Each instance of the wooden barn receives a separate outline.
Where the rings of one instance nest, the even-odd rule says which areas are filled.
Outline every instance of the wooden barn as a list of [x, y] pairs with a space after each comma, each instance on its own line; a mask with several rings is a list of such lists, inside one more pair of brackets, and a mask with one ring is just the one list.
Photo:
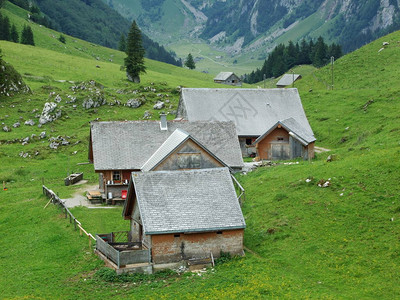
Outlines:
[[305, 159], [314, 157], [314, 146], [315, 138], [308, 133], [303, 127], [292, 118], [281, 121], [279, 121], [270, 128], [254, 142], [257, 152], [257, 157], [262, 160], [282, 160], [291, 159], [299, 157], [303, 157]]
[[293, 85], [294, 82], [302, 78], [303, 77], [299, 74], [284, 74], [281, 78], [276, 84], [277, 88], [285, 88], [285, 87]]
[[[197, 121], [213, 120], [218, 121], [232, 121], [236, 124], [239, 142], [243, 156], [257, 156], [256, 140], [271, 130], [279, 122], [283, 124], [287, 124], [289, 119], [294, 121], [296, 125], [291, 121], [290, 125], [295, 128], [293, 130], [306, 134], [313, 148], [314, 135], [306, 116], [297, 89], [221, 89], [199, 88], [184, 88], [181, 92], [181, 96], [177, 112], [177, 119], [184, 119], [192, 122]], [[312, 158], [314, 151], [302, 151], [300, 156], [300, 151], [292, 151], [293, 155], [279, 155], [282, 159], [298, 157]], [[289, 140], [288, 135], [284, 135], [283, 138]], [[283, 136], [277, 135], [277, 139]], [[275, 151], [278, 146], [274, 147]]]
[[233, 178], [228, 168], [214, 168], [206, 169], [182, 171], [161, 171], [132, 173], [128, 195], [123, 212], [123, 217], [131, 222], [130, 236], [133, 242], [138, 242], [151, 252], [151, 260], [153, 264], [165, 264], [184, 261], [190, 264], [193, 261], [219, 257], [222, 250], [233, 255], [243, 255], [243, 236], [245, 223], [235, 189]]
[[228, 167], [233, 170], [242, 170], [243, 162], [234, 122], [206, 122], [168, 121], [164, 120], [159, 121], [93, 122], [91, 126], [89, 152], [89, 160], [94, 163], [95, 172], [99, 174], [99, 186], [107, 198], [122, 201], [128, 188], [131, 172], [145, 170], [169, 170], [192, 169], [219, 167]]
[[214, 82], [216, 83], [229, 85], [236, 86], [241, 86], [242, 84], [241, 79], [236, 75], [232, 72], [221, 72], [214, 78]]

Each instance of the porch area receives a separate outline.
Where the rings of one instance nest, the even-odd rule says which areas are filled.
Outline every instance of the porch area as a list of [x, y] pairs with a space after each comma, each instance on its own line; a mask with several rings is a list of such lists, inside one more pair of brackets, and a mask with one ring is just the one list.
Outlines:
[[151, 255], [150, 250], [139, 241], [132, 241], [132, 239], [129, 231], [122, 231], [118, 232], [114, 232], [105, 234], [96, 234], [96, 254], [110, 267], [116, 270], [116, 272], [120, 274], [126, 272], [133, 272], [152, 273]]

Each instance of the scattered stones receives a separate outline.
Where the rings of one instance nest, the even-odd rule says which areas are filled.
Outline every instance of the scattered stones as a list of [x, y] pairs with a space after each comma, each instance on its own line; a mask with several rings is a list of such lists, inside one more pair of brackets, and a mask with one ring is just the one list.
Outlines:
[[331, 181], [330, 183], [331, 178], [327, 179], [329, 180], [320, 179], [322, 180], [318, 181], [317, 185], [322, 188], [325, 188], [331, 186]]
[[44, 131], [40, 133], [39, 138], [39, 139], [43, 139], [46, 138], [46, 132]]
[[56, 107], [57, 109], [57, 104], [54, 102], [49, 102], [45, 103], [42, 113], [40, 116], [39, 121], [40, 124], [43, 125], [49, 122], [51, 122], [61, 117], [62, 113], [61, 110], [59, 110], [55, 112]]
[[12, 129], [7, 126], [4, 126], [3, 129], [4, 132], [10, 132], [11, 130]]
[[50, 148], [55, 150], [58, 149], [59, 146], [66, 146], [70, 144], [70, 143], [68, 140], [71, 138], [68, 136], [65, 137], [59, 136], [55, 137], [50, 137], [48, 141], [50, 142], [49, 146]]
[[143, 117], [143, 119], [150, 119], [152, 115], [150, 111], [145, 111]]
[[327, 162], [331, 162], [335, 160], [336, 160], [336, 155], [331, 154], [331, 155], [328, 156], [326, 160]]
[[156, 101], [158, 102], [153, 106], [153, 109], [158, 110], [160, 110], [164, 108], [165, 106], [164, 102], [160, 101]]
[[118, 100], [116, 99], [112, 102], [108, 104], [111, 106], [120, 106], [121, 104], [122, 103]]
[[60, 103], [62, 100], [61, 96], [59, 95], [57, 95], [54, 100], [55, 102]]
[[141, 106], [143, 104], [141, 99], [129, 99], [127, 102], [126, 106], [133, 108], [137, 108]]
[[29, 153], [27, 151], [26, 153], [22, 151], [19, 153], [19, 156], [23, 158], [27, 158], [29, 156], [30, 157]]
[[370, 105], [375, 101], [372, 99], [370, 100], [364, 104], [362, 108], [364, 111], [365, 112], [366, 112], [368, 107], [370, 106], [368, 105]]
[[16, 128], [20, 127], [21, 123], [20, 125], [20, 122], [17, 122], [13, 124], [13, 127]]
[[35, 122], [31, 119], [24, 122], [26, 123], [23, 124], [30, 126], [34, 126], [35, 124]]
[[384, 46], [388, 46], [389, 44], [389, 42], [383, 42], [382, 46], [383, 45]]

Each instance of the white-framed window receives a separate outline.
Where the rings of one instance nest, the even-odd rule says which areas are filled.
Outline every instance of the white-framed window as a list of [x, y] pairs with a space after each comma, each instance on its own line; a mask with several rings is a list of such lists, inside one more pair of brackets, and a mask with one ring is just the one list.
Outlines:
[[113, 171], [112, 178], [113, 181], [120, 181], [121, 179], [121, 171]]

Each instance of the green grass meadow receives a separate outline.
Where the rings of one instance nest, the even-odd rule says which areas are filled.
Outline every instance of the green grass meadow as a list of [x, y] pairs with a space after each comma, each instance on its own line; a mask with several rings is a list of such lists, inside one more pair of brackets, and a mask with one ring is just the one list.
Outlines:
[[[102, 299], [106, 298], [191, 299], [398, 299], [400, 294], [400, 103], [400, 32], [393, 33], [339, 59], [334, 66], [334, 89], [327, 89], [331, 79], [331, 66], [316, 70], [305, 67], [307, 74], [295, 85], [299, 90], [307, 116], [317, 138], [317, 146], [328, 148], [330, 152], [318, 153], [313, 161], [293, 161], [290, 165], [282, 162], [237, 177], [246, 190], [243, 212], [247, 223], [244, 240], [246, 255], [216, 266], [201, 275], [187, 273], [162, 277], [152, 276], [140, 281], [107, 281], [97, 275], [104, 265], [94, 254], [86, 236], [81, 236], [58, 207], [51, 205], [44, 208], [48, 200], [42, 193], [43, 183], [63, 198], [71, 197], [81, 186], [64, 186], [63, 178], [70, 172], [82, 172], [92, 186], [99, 181], [91, 165], [77, 165], [88, 161], [89, 121], [94, 120], [141, 120], [146, 110], [157, 120], [159, 112], [152, 107], [159, 100], [170, 100], [165, 110], [171, 119], [179, 101], [178, 86], [193, 87], [223, 87], [212, 82], [213, 75], [187, 70], [146, 59], [147, 71], [140, 84], [129, 83], [120, 69], [124, 53], [90, 44], [67, 36], [67, 45], [56, 44], [59, 34], [32, 24], [37, 43], [36, 48], [0, 41], [4, 60], [12, 64], [34, 93], [0, 99], [0, 184], [6, 183], [7, 191], [0, 190], [0, 299]], [[129, 229], [129, 223], [121, 218], [122, 208], [96, 209], [78, 207], [70, 210], [91, 234]], [[110, 104], [120, 101], [121, 105], [107, 105], [87, 110], [82, 107], [83, 101], [94, 94], [88, 89], [73, 92], [71, 86], [94, 80], [105, 87], [100, 91]], [[56, 95], [61, 96], [62, 118], [38, 128], [36, 115], [41, 112], [45, 102], [54, 101]], [[26, 22], [22, 11], [8, 3], [6, 14], [21, 27]], [[49, 148], [48, 137], [69, 137], [70, 144], [54, 150]], [[144, 105], [136, 109], [123, 106], [129, 98], [143, 98]], [[32, 138], [32, 134], [38, 135], [44, 131], [48, 134], [46, 139]], [[23, 125], [29, 118], [36, 122], [35, 126]], [[68, 103], [68, 96], [77, 97], [76, 103]], [[327, 181], [331, 183], [326, 189], [317, 185]], [[22, 145], [21, 139], [31, 137], [29, 144]], [[379, 52], [383, 42], [390, 42], [387, 47]], [[17, 128], [11, 127], [17, 120], [22, 124]], [[12, 132], [4, 132], [1, 128], [6, 125]], [[29, 153], [27, 158], [20, 157], [20, 153]], [[327, 162], [328, 155], [333, 155], [333, 161]]]

